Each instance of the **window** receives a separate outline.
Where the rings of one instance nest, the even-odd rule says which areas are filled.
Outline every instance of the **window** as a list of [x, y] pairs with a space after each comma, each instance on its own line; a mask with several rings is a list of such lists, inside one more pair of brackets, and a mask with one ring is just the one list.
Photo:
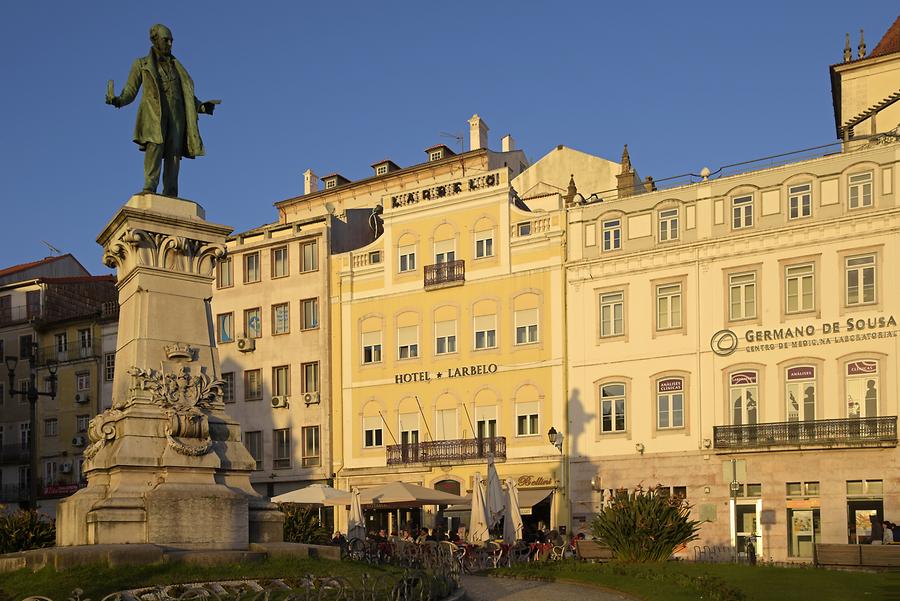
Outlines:
[[732, 221], [733, 229], [739, 229], [751, 227], [753, 224], [753, 198], [751, 194], [746, 196], [736, 197], [732, 199]]
[[872, 206], [873, 201], [872, 186], [873, 175], [872, 172], [867, 172], [858, 174], [850, 175], [848, 179], [848, 198], [849, 208], [853, 209]]
[[398, 250], [399, 258], [399, 272], [405, 272], [414, 271], [416, 268], [416, 260], [415, 245], [400, 246]]
[[660, 211], [658, 215], [659, 227], [659, 240], [662, 242], [673, 240], [677, 240], [679, 236], [678, 225], [679, 210], [676, 208]]
[[619, 336], [624, 334], [624, 292], [619, 291], [600, 295], [600, 336], [604, 337]]
[[481, 406], [475, 408], [476, 430], [476, 437], [478, 440], [478, 446], [479, 456], [483, 456], [488, 452], [494, 452], [496, 449], [497, 425], [497, 408], [494, 404], [493, 406]]
[[381, 165], [377, 166], [375, 171], [377, 176], [383, 175], [388, 173], [388, 169], [387, 165]]
[[20, 444], [21, 448], [26, 449], [30, 446], [31, 431], [30, 424], [26, 422], [22, 422], [24, 423], [20, 423]]
[[301, 301], [302, 315], [302, 321], [301, 328], [305, 330], [308, 329], [314, 329], [319, 327], [318, 304], [318, 298], [310, 298]]
[[58, 469], [58, 462], [50, 460], [52, 461], [45, 461], [44, 464], [45, 472], [43, 485], [53, 485], [57, 483]]
[[680, 378], [666, 378], [657, 381], [657, 429], [671, 429], [684, 427], [684, 380]]
[[665, 284], [656, 286], [657, 326], [658, 331], [666, 330], [682, 328], [682, 287], [680, 283], [675, 284]]
[[232, 342], [234, 333], [233, 330], [233, 313], [227, 313], [217, 315], [217, 335], [219, 343], [225, 343]]
[[104, 379], [108, 382], [112, 382], [114, 378], [115, 370], [115, 363], [116, 353], [106, 353], [104, 356]]
[[758, 372], [753, 370], [744, 370], [731, 373], [729, 381], [732, 425], [752, 425], [757, 423], [758, 396]]
[[620, 250], [621, 246], [622, 231], [621, 224], [621, 219], [604, 220], [601, 227], [602, 237], [602, 251]]
[[217, 288], [227, 288], [233, 286], [233, 262], [231, 257], [222, 258], [217, 266]]
[[44, 436], [51, 437], [58, 436], [58, 418], [49, 418], [44, 420]]
[[529, 236], [532, 232], [532, 225], [530, 221], [528, 222], [522, 222], [517, 224], [517, 232], [519, 237]]
[[244, 443], [246, 448], [256, 463], [254, 470], [261, 470], [263, 466], [262, 437], [262, 431], [251, 431], [244, 433]]
[[440, 321], [435, 323], [435, 354], [440, 354], [455, 353], [457, 349], [456, 342], [456, 333], [457, 325], [455, 320], [448, 320], [446, 321]]
[[244, 283], [260, 282], [260, 259], [258, 251], [251, 253], [244, 254]]
[[261, 312], [259, 307], [257, 308], [244, 310], [244, 327], [245, 335], [250, 338], [261, 338], [262, 334]]
[[33, 348], [32, 335], [19, 336], [19, 359], [28, 359], [32, 356]]
[[291, 442], [290, 427], [283, 429], [277, 429], [273, 430], [273, 469], [287, 469], [291, 467]]
[[302, 467], [310, 467], [319, 466], [321, 462], [320, 457], [319, 432], [319, 426], [302, 427], [301, 434], [303, 443], [302, 450]]
[[516, 344], [526, 344], [538, 342], [538, 309], [528, 309], [515, 311], [514, 316], [515, 320]]
[[729, 288], [729, 319], [733, 321], [756, 318], [756, 272], [746, 272], [742, 273], [731, 274], [728, 276]]
[[26, 294], [26, 317], [30, 319], [36, 317], [40, 317], [41, 307], [41, 291], [28, 291]]
[[879, 364], [877, 360], [865, 359], [848, 362], [845, 369], [847, 402], [848, 406], [848, 416], [852, 418], [867, 417], [878, 417], [879, 385]]
[[809, 264], [786, 266], [785, 271], [786, 313], [792, 313], [805, 312], [814, 310], [814, 264]]
[[496, 315], [487, 315], [485, 316], [479, 316], [474, 318], [475, 345], [475, 349], [496, 348]]
[[457, 424], [457, 409], [443, 409], [435, 411], [435, 436], [437, 440], [452, 440], [457, 439], [458, 435]]
[[788, 203], [789, 219], [797, 219], [811, 216], [811, 184], [803, 184], [789, 187], [788, 194]]
[[371, 264], [380, 264], [382, 259], [382, 255], [380, 250], [370, 251], [368, 255], [370, 265]]
[[272, 278], [286, 277], [290, 274], [288, 250], [286, 246], [272, 249], [271, 254], [271, 260]]
[[338, 179], [335, 178], [331, 179], [326, 179], [325, 182], [325, 189], [331, 189], [336, 187], [337, 185], [337, 180]]
[[234, 372], [226, 372], [221, 374], [221, 378], [223, 382], [222, 389], [222, 397], [224, 403], [231, 403], [235, 402], [235, 376]]
[[319, 392], [319, 362], [310, 362], [301, 364], [301, 389], [303, 393]]
[[259, 369], [244, 370], [244, 400], [247, 401], [260, 400], [262, 397], [262, 390], [261, 373]]
[[59, 334], [54, 335], [54, 348], [60, 360], [65, 360], [67, 356], [68, 347], [67, 342], [67, 333], [64, 332]]
[[369, 416], [363, 418], [364, 447], [368, 448], [377, 447], [381, 447], [383, 443], [382, 436], [382, 427], [383, 423], [380, 415], [376, 416]]
[[89, 329], [78, 329], [78, 336], [80, 357], [84, 358], [92, 356], [93, 342], [93, 335], [92, 330], [88, 328]]
[[273, 396], [285, 396], [290, 394], [290, 370], [288, 365], [278, 366], [272, 368], [272, 392]]
[[362, 333], [363, 358], [363, 364], [377, 363], [381, 362], [381, 331], [375, 332]]
[[883, 480], [861, 480], [859, 481], [846, 481], [846, 492], [847, 496], [879, 496], [883, 495]]
[[[17, 390], [22, 391], [26, 391], [30, 384], [30, 380], [27, 378], [21, 378], [18, 382]], [[27, 404], [27, 395], [20, 392], [19, 396], [19, 404]]]
[[517, 420], [517, 436], [530, 436], [539, 434], [539, 401], [531, 401], [533, 402], [519, 403], [516, 406]]
[[434, 161], [439, 160], [443, 158], [443, 152], [439, 150], [435, 151], [433, 151], [429, 153], [429, 161]]
[[402, 446], [402, 451], [404, 463], [417, 456], [417, 450], [414, 448], [410, 448], [410, 445], [417, 445], [419, 441], [419, 413], [399, 413], [399, 420], [400, 443]]
[[876, 258], [874, 254], [848, 257], [845, 260], [846, 292], [846, 305], [850, 306], [876, 303]]
[[272, 321], [273, 335], [277, 335], [289, 333], [290, 329], [290, 312], [288, 303], [281, 303], [272, 306]]
[[398, 351], [398, 359], [404, 359], [419, 357], [418, 348], [418, 326], [406, 326], [397, 329]]
[[90, 373], [77, 373], [76, 376], [76, 392], [86, 392], [90, 390]]
[[75, 429], [77, 433], [83, 433], [88, 431], [90, 419], [90, 416], [86, 414], [76, 415], [76, 420]]
[[493, 230], [485, 230], [487, 231], [475, 232], [475, 258], [481, 258], [491, 257], [494, 255], [493, 244]]
[[814, 366], [805, 365], [787, 368], [785, 373], [786, 381], [785, 400], [787, 421], [810, 421], [815, 420], [816, 399], [816, 371]]
[[442, 240], [434, 243], [435, 261], [436, 264], [447, 263], [455, 261], [455, 240]]
[[626, 408], [625, 387], [625, 383], [612, 383], [600, 386], [600, 412], [601, 416], [600, 427], [601, 433], [624, 432], [626, 428], [625, 410]]
[[318, 240], [312, 240], [312, 241], [301, 243], [301, 272], [309, 272], [318, 270]]

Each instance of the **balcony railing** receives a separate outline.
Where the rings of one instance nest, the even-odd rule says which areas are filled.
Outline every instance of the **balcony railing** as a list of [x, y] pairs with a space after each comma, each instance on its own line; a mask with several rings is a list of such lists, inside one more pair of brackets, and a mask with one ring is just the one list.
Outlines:
[[737, 450], [762, 448], [776, 446], [861, 446], [897, 444], [897, 416], [888, 417], [852, 418], [806, 421], [781, 422], [734, 426], [715, 426], [714, 431], [714, 445], [716, 449], [732, 449]]
[[4, 326], [20, 322], [32, 320], [41, 318], [42, 311], [39, 303], [14, 306], [6, 306], [0, 307], [0, 326]]
[[448, 286], [459, 285], [465, 282], [465, 260], [456, 260], [447, 262], [428, 265], [424, 266], [424, 288], [446, 287]]
[[428, 464], [448, 465], [485, 460], [489, 454], [493, 454], [496, 461], [506, 461], [506, 437], [487, 438], [459, 439], [412, 443], [387, 446], [387, 465]]
[[15, 444], [9, 444], [0, 446], [0, 464], [27, 464], [30, 460], [30, 454], [28, 446], [17, 443]]
[[83, 346], [79, 341], [73, 341], [61, 347], [57, 346], [40, 348], [38, 352], [38, 361], [39, 365], [45, 365], [50, 361], [54, 361], [61, 363], [86, 359], [95, 358], [99, 356], [99, 345], [91, 344]]
[[0, 503], [13, 503], [24, 502], [28, 500], [29, 490], [27, 485], [9, 484], [0, 485]]

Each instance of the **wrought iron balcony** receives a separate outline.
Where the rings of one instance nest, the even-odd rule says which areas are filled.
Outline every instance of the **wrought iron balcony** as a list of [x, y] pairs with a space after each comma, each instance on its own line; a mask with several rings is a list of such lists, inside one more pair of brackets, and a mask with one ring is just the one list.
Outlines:
[[439, 288], [451, 286], [460, 285], [465, 282], [465, 260], [456, 260], [447, 262], [428, 265], [424, 266], [424, 286], [426, 289], [433, 288]]
[[493, 454], [495, 461], [506, 461], [506, 441], [505, 437], [484, 438], [460, 439], [412, 443], [386, 446], [388, 465], [425, 464], [449, 465], [470, 462], [478, 462], [486, 460], [488, 454]]
[[888, 446], [897, 444], [897, 416], [858, 418], [781, 422], [734, 426], [714, 426], [714, 445], [716, 449], [737, 450], [749, 450], [777, 446]]
[[30, 460], [30, 454], [28, 446], [17, 443], [13, 444], [8, 444], [0, 446], [0, 464], [28, 464]]
[[21, 322], [40, 319], [42, 315], [42, 309], [40, 303], [31, 303], [31, 304], [15, 306], [0, 306], [0, 326], [5, 326]]
[[29, 490], [28, 485], [9, 484], [0, 485], [0, 503], [13, 503], [24, 502], [28, 500]]
[[79, 341], [74, 341], [62, 346], [57, 346], [40, 348], [38, 352], [38, 365], [45, 365], [52, 360], [61, 363], [97, 358], [100, 352], [99, 341], [95, 345], [93, 340], [91, 344], [82, 346]]

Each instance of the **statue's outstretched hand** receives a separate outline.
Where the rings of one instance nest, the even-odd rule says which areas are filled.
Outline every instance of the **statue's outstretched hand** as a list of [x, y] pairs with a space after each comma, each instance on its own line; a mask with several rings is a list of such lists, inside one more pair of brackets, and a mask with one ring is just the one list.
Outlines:
[[105, 99], [106, 104], [111, 105], [119, 109], [122, 105], [122, 102], [118, 96], [113, 96], [107, 95], [106, 100]]
[[221, 100], [209, 100], [201, 103], [201, 112], [209, 115], [213, 115], [215, 106], [221, 103]]

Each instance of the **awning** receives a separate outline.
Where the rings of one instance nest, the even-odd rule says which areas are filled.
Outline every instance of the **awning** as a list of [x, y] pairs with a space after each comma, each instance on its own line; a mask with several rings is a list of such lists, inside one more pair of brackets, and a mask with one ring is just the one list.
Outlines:
[[[553, 493], [553, 489], [527, 489], [519, 491], [519, 502], [523, 515], [529, 515], [532, 507], [540, 503], [548, 498]], [[463, 519], [467, 519], [471, 510], [471, 494], [464, 496], [467, 502], [448, 506], [443, 512], [444, 517], [454, 517]]]

